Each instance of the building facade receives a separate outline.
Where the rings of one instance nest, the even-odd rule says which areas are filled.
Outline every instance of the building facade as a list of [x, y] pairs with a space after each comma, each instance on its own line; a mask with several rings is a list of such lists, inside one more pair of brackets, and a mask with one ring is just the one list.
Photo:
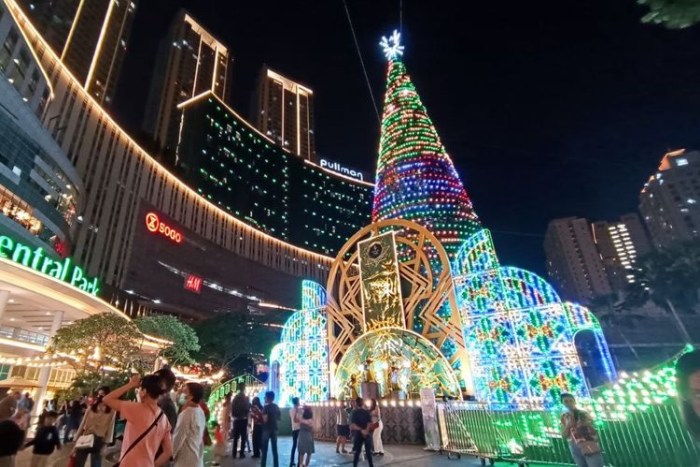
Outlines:
[[42, 114], [52, 98], [52, 90], [45, 74], [20, 32], [15, 26], [10, 14], [0, 4], [0, 121], [0, 211], [0, 233], [9, 234], [14, 238], [34, 247], [39, 247], [56, 256], [70, 254], [72, 237], [77, 220], [82, 183], [76, 171], [64, 153], [42, 125], [37, 114]]
[[161, 42], [156, 61], [143, 124], [143, 128], [164, 151], [169, 154], [174, 152], [178, 140], [181, 114], [176, 106], [181, 103], [205, 91], [209, 91], [228, 103], [231, 89], [232, 58], [227, 48], [185, 11], [181, 10], [171, 24], [168, 35]]
[[373, 185], [329, 170], [285, 151], [272, 140], [256, 130], [210, 91], [181, 105], [183, 116], [177, 168], [185, 181], [201, 195], [222, 209], [258, 229], [280, 239], [322, 254], [333, 256], [354, 233], [370, 222], [370, 215]]
[[259, 131], [287, 150], [307, 160], [316, 162], [316, 154], [314, 136], [313, 103], [313, 91], [306, 87], [264, 66], [259, 75], [256, 92], [253, 103], [252, 121], [256, 124]]
[[[233, 126], [233, 116], [225, 117], [229, 110], [210, 92], [222, 111], [206, 121], [211, 126], [216, 122], [222, 145], [240, 157], [259, 154], [261, 158], [285, 154], [301, 164], [288, 168], [290, 178], [304, 177], [308, 168], [309, 197], [317, 190], [319, 198], [309, 199], [305, 206], [293, 213], [291, 194], [289, 210], [295, 217], [290, 221], [288, 240], [283, 239], [270, 219], [261, 216], [257, 205], [250, 219], [236, 216], [234, 206], [228, 211], [214, 192], [200, 193], [165, 168], [141, 147], [119, 126], [71, 73], [27, 19], [14, 0], [6, 0], [7, 9], [44, 69], [48, 70], [49, 81], [55, 97], [44, 112], [43, 123], [85, 182], [83, 193], [84, 205], [77, 223], [73, 254], [76, 263], [83, 264], [87, 274], [99, 277], [104, 285], [103, 290], [127, 290], [125, 284], [133, 283], [132, 273], [141, 267], [142, 255], [134, 254], [138, 245], [135, 240], [144, 224], [140, 207], [147, 206], [182, 230], [192, 239], [256, 264], [273, 275], [295, 280], [295, 291], [302, 278], [325, 282], [332, 259], [326, 255], [312, 249], [292, 241], [294, 231], [306, 216], [313, 217], [313, 205], [327, 207], [338, 200], [324, 191], [329, 183], [340, 180], [352, 187], [359, 186], [356, 182], [306, 162], [282, 150], [242, 120], [240, 124], [246, 131], [227, 133], [227, 125]], [[276, 172], [263, 173], [259, 166], [248, 175], [259, 177], [243, 181], [243, 185], [259, 184], [260, 189], [254, 193], [258, 202], [267, 196], [259, 180], [282, 175]], [[224, 137], [247, 138], [243, 146], [223, 145]], [[370, 198], [371, 184], [366, 183], [358, 188]], [[203, 137], [219, 138], [218, 134], [207, 132]], [[222, 147], [220, 152], [212, 152], [212, 156], [226, 153]], [[283, 303], [284, 297], [280, 294], [275, 300]], [[349, 195], [357, 198], [357, 194], [351, 190]], [[152, 291], [149, 298], [158, 299]], [[177, 266], [182, 272], [188, 268]], [[204, 111], [214, 112], [208, 106]]]
[[639, 211], [648, 230], [654, 246], [658, 248], [665, 248], [676, 242], [689, 241], [700, 237], [700, 152], [681, 149], [665, 154], [655, 174], [651, 176], [640, 193], [639, 202]]
[[18, 2], [34, 26], [61, 60], [92, 97], [102, 104], [108, 105], [112, 100], [125, 54], [136, 8], [136, 0], [60, 0], [19, 0]]
[[550, 221], [545, 236], [544, 245], [548, 275], [561, 295], [570, 300], [588, 303], [596, 297], [612, 294], [612, 289], [601, 258], [593, 238], [590, 225], [586, 219], [571, 217]]
[[638, 258], [650, 252], [651, 245], [643, 225], [637, 213], [629, 213], [622, 216], [618, 222], [597, 221], [592, 224], [592, 231], [594, 240], [610, 282], [611, 286], [614, 290], [622, 292], [630, 284], [635, 282], [634, 267]]

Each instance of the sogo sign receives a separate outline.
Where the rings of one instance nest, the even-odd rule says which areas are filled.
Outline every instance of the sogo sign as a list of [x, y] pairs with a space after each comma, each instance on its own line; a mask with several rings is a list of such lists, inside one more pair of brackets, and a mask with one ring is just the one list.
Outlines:
[[146, 214], [145, 221], [147, 229], [154, 234], [160, 234], [179, 244], [183, 242], [184, 238], [181, 232], [161, 221], [156, 213], [150, 212]]

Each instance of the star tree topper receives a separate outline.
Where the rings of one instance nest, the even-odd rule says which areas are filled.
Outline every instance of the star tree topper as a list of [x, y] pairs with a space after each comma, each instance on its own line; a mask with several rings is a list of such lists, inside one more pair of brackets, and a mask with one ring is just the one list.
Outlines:
[[404, 50], [404, 46], [400, 44], [401, 34], [395, 29], [390, 37], [382, 36], [380, 44], [385, 55], [388, 60], [394, 60], [399, 57], [403, 55]]

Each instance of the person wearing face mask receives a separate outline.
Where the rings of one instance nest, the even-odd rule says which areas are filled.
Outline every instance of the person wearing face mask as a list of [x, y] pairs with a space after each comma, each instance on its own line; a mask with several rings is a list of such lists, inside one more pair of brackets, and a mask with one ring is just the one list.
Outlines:
[[[133, 375], [128, 383], [105, 396], [103, 402], [112, 409], [118, 411], [127, 422], [122, 446], [118, 464], [122, 467], [162, 467], [167, 465], [172, 454], [172, 441], [170, 431], [170, 424], [157, 404], [157, 400], [165, 391], [165, 384], [162, 377], [153, 374], [145, 376], [142, 381], [139, 375]], [[140, 402], [134, 402], [119, 400], [122, 396], [136, 388]], [[156, 457], [157, 452], [162, 445], [162, 453]]]
[[203, 436], [206, 429], [206, 422], [205, 415], [200, 405], [204, 395], [204, 390], [201, 384], [189, 382], [184, 386], [184, 394], [187, 401], [179, 415], [173, 437], [173, 447], [174, 467], [203, 467], [204, 445], [204, 440]]

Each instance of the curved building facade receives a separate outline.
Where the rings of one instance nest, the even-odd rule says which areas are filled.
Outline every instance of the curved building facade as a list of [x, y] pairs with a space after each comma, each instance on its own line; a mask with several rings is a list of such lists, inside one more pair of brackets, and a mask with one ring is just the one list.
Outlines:
[[[84, 204], [77, 227], [74, 255], [90, 275], [99, 276], [106, 290], [110, 288], [128, 290], [145, 261], [136, 238], [163, 240], [158, 236], [142, 236], [145, 209], [153, 212], [184, 232], [185, 245], [198, 246], [200, 254], [226, 254], [246, 261], [227, 274], [238, 277], [229, 284], [221, 283], [228, 278], [206, 278], [222, 273], [214, 269], [196, 270], [170, 262], [169, 266], [183, 274], [192, 275], [226, 290], [235, 290], [248, 297], [269, 296], [271, 301], [278, 300], [273, 281], [266, 281], [258, 275], [246, 275], [250, 264], [299, 283], [301, 277], [324, 282], [331, 263], [334, 244], [320, 241], [335, 231], [337, 245], [344, 242], [345, 231], [355, 231], [357, 227], [343, 226], [344, 219], [334, 213], [344, 213], [345, 201], [358, 200], [357, 190], [363, 190], [368, 221], [372, 185], [355, 182], [305, 162], [282, 150], [219, 102], [202, 100], [201, 106], [184, 110], [185, 118], [196, 111], [206, 132], [185, 134], [189, 149], [183, 146], [176, 170], [182, 171], [185, 182], [149, 155], [118, 125], [60, 61], [13, 0], [5, 0], [9, 12], [48, 74], [55, 96], [43, 113], [43, 123], [85, 181]], [[208, 154], [218, 159], [202, 167], [207, 173], [186, 165], [209, 139], [217, 151]], [[152, 287], [134, 296], [163, 308], [176, 299], [162, 296], [162, 288]], [[220, 169], [235, 158], [233, 175], [223, 183], [221, 171], [215, 172], [215, 163]], [[255, 293], [244, 293], [255, 284], [266, 289]], [[256, 163], [267, 160], [271, 166], [253, 165], [252, 153]], [[221, 114], [213, 114], [212, 105], [221, 107]], [[261, 300], [249, 300], [248, 305], [254, 305]], [[174, 256], [184, 262], [184, 254]], [[296, 307], [295, 302], [282, 305]], [[347, 212], [346, 219], [355, 215]]]
[[51, 99], [51, 87], [36, 57], [4, 7], [0, 7], [0, 102], [0, 213], [0, 224], [2, 230], [27, 243], [48, 250], [55, 250], [62, 256], [69, 254], [71, 247], [71, 235], [77, 219], [79, 208], [78, 202], [82, 184], [76, 170], [49, 133], [45, 130], [37, 115], [43, 114]]

